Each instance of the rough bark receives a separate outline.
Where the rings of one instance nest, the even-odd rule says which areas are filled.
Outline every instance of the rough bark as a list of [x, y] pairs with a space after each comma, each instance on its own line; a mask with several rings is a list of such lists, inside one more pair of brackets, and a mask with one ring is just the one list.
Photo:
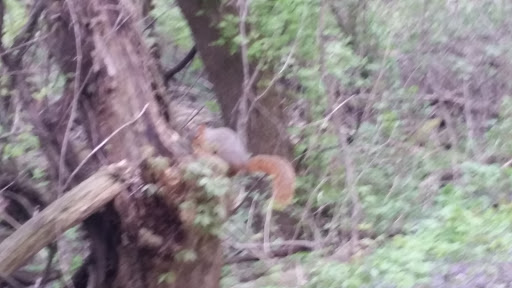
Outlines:
[[[233, 13], [232, 7], [223, 7], [221, 12], [221, 1], [177, 0], [178, 4], [187, 20], [196, 44], [197, 49], [203, 61], [208, 78], [213, 85], [216, 96], [221, 107], [223, 119], [227, 126], [236, 129], [237, 119], [237, 105], [243, 93], [244, 77], [242, 59], [239, 52], [232, 54], [226, 46], [213, 45], [221, 36], [216, 26], [222, 18], [225, 13]], [[264, 97], [259, 100], [255, 109], [253, 109], [249, 119], [248, 128], [248, 145], [251, 151], [256, 154], [276, 154], [290, 158], [292, 154], [291, 146], [285, 129], [286, 125], [283, 109], [282, 100], [275, 89], [271, 88]], [[252, 88], [253, 95], [258, 95], [258, 90], [255, 83]], [[262, 73], [268, 78], [269, 72]]]
[[[84, 222], [92, 248], [88, 260], [73, 279], [74, 287], [219, 287], [222, 263], [222, 256], [219, 238], [192, 225], [193, 221], [184, 219], [178, 206], [189, 197], [195, 197], [201, 190], [182, 181], [182, 169], [175, 168], [187, 151], [180, 145], [180, 136], [168, 127], [166, 121], [172, 118], [167, 109], [160, 104], [164, 87], [161, 74], [144, 42], [139, 24], [143, 10], [140, 6], [148, 2], [124, 0], [45, 0], [48, 10], [45, 20], [51, 34], [47, 39], [48, 48], [58, 63], [62, 72], [71, 76], [61, 100], [42, 112], [33, 104], [30, 84], [24, 74], [12, 73], [10, 88], [18, 91], [28, 118], [41, 142], [55, 179], [63, 169], [64, 180], [75, 173], [77, 182], [83, 181], [100, 163], [96, 160], [86, 168], [80, 161], [102, 152], [105, 162], [114, 163], [124, 159], [132, 169], [139, 169], [139, 163], [148, 157], [148, 151], [165, 156], [173, 164], [158, 173], [158, 178], [143, 178], [145, 182], [122, 179], [133, 190], [129, 193], [120, 193], [112, 205], [107, 205], [101, 211], [88, 217]], [[54, 229], [55, 218], [33, 218], [22, 230], [12, 235], [18, 244], [10, 240], [2, 243], [0, 257], [6, 257], [0, 268], [1, 276], [9, 274], [34, 253], [64, 230]], [[100, 194], [88, 193], [79, 200], [69, 193], [59, 199], [44, 216], [59, 215], [59, 228], [64, 229], [89, 215], [111, 199], [110, 193]], [[75, 151], [72, 139], [65, 136], [68, 124], [88, 126], [89, 142], [87, 148], [95, 153], [79, 158]], [[16, 61], [2, 52], [4, 65], [12, 71], [23, 71], [23, 60]], [[184, 262], [177, 255], [185, 249], [194, 251], [198, 258]], [[10, 253], [14, 244], [24, 245], [25, 240], [34, 245], [23, 253]], [[160, 276], [170, 272], [174, 273], [174, 281], [159, 283]], [[138, 175], [153, 174], [154, 167], [141, 165]], [[146, 111], [141, 119], [126, 129], [119, 129], [132, 121], [141, 111]], [[147, 195], [146, 184], [158, 187], [159, 195]], [[69, 143], [68, 153], [64, 153], [64, 162], [60, 158], [64, 143]], [[26, 26], [34, 32], [36, 15]], [[38, 237], [23, 238], [27, 231], [37, 233]], [[80, 113], [73, 113], [72, 103], [78, 103]], [[85, 199], [91, 205], [77, 207]], [[105, 146], [97, 146], [99, 141], [107, 140]], [[92, 188], [97, 182], [85, 185]]]
[[[55, 0], [47, 20], [53, 31], [49, 45], [52, 54], [56, 56], [62, 71], [72, 73], [80, 71], [80, 81], [87, 79], [86, 90], [78, 95], [71, 93], [64, 97], [79, 97], [79, 103], [86, 107], [87, 119], [95, 119], [91, 129], [101, 141], [111, 136], [113, 132], [131, 120], [147, 106], [146, 111], [140, 121], [114, 135], [101, 150], [108, 162], [112, 163], [125, 159], [134, 166], [147, 157], [149, 151], [168, 157], [171, 163], [176, 163], [187, 152], [180, 144], [181, 137], [166, 124], [173, 116], [159, 103], [165, 90], [160, 71], [143, 39], [142, 30], [139, 26], [142, 12], [132, 1], [100, 0]], [[221, 248], [217, 237], [200, 234], [192, 228], [183, 227], [178, 207], [183, 198], [174, 194], [191, 192], [179, 184], [165, 197], [175, 199], [167, 203], [163, 197], [144, 197], [144, 191], [128, 195], [118, 195], [114, 206], [86, 221], [86, 226], [98, 231], [90, 237], [106, 244], [96, 250], [95, 256], [108, 253], [107, 259], [99, 260], [97, 256], [91, 258], [90, 264], [96, 266], [96, 287], [183, 287], [184, 283], [189, 287], [218, 287], [221, 267]], [[197, 260], [184, 264], [176, 260], [176, 254], [184, 248], [194, 250], [198, 256]], [[176, 275], [174, 281], [158, 284], [159, 277], [171, 271]], [[87, 269], [81, 269], [82, 273], [76, 280], [91, 278]], [[100, 273], [112, 266], [116, 267], [106, 275]], [[180, 173], [171, 169], [165, 173], [175, 175]], [[79, 40], [80, 48], [75, 45], [75, 35]], [[78, 63], [77, 59], [81, 60], [81, 69], [77, 69]], [[159, 187], [175, 178], [161, 182]]]

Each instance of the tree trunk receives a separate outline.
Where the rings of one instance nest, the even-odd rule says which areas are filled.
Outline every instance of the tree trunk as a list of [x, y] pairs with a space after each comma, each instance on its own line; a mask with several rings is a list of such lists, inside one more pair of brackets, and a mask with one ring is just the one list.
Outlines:
[[[64, 73], [74, 73], [74, 87], [81, 87], [85, 81], [85, 90], [69, 89], [60, 103], [73, 103], [73, 98], [78, 97], [79, 108], [76, 116], [81, 118], [89, 128], [91, 150], [99, 144], [97, 140], [110, 139], [100, 150], [109, 164], [126, 159], [134, 168], [152, 152], [169, 157], [171, 163], [177, 163], [186, 152], [179, 144], [180, 136], [168, 127], [167, 121], [173, 117], [159, 102], [165, 90], [160, 72], [145, 43], [137, 23], [141, 23], [143, 11], [141, 1], [101, 0], [54, 0], [45, 19], [53, 31], [47, 45]], [[86, 227], [100, 232], [89, 237], [106, 245], [96, 251], [93, 255], [107, 254], [108, 259], [89, 261], [96, 264], [95, 270], [109, 270], [106, 274], [75, 277], [75, 287], [85, 287], [83, 280], [95, 278], [97, 287], [218, 287], [221, 273], [222, 257], [220, 242], [218, 237], [196, 231], [195, 227], [188, 225], [181, 218], [178, 206], [187, 193], [195, 192], [183, 185], [173, 189], [167, 197], [175, 200], [166, 202], [164, 197], [144, 197], [145, 192], [140, 190], [119, 195], [113, 207], [107, 207], [105, 212], [95, 215], [86, 221]], [[176, 255], [185, 249], [194, 251], [198, 258], [183, 264]], [[179, 174], [179, 170], [168, 168], [162, 177]], [[159, 239], [158, 244], [148, 245], [149, 239]], [[138, 121], [132, 121], [141, 112], [143, 117]], [[129, 127], [118, 129], [132, 122]], [[87, 275], [87, 268], [80, 270]]]
[[[184, 0], [177, 0], [178, 4], [190, 27], [199, 53], [203, 61], [209, 80], [213, 84], [215, 93], [221, 108], [223, 118], [227, 126], [235, 129], [237, 122], [237, 105], [243, 93], [244, 77], [241, 53], [232, 54], [226, 46], [213, 45], [221, 36], [216, 26], [225, 14], [234, 12], [231, 6], [220, 8], [220, 1]], [[271, 87], [264, 97], [260, 99], [250, 115], [247, 132], [249, 150], [255, 154], [276, 154], [291, 158], [293, 151], [287, 135], [282, 100], [275, 89]], [[252, 88], [252, 94], [257, 95], [258, 91], [255, 83]], [[267, 78], [270, 73], [265, 71], [262, 78]]]

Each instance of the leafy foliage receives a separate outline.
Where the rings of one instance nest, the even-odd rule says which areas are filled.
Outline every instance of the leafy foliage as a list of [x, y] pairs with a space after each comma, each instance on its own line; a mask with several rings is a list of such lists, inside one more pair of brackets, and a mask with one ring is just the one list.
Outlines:
[[378, 248], [368, 257], [353, 264], [327, 263], [322, 263], [313, 268], [313, 276], [309, 287], [412, 287], [418, 284], [428, 282], [429, 278], [434, 271], [453, 262], [460, 261], [466, 261], [491, 256], [501, 260], [507, 260], [512, 242], [511, 224], [508, 220], [512, 215], [511, 205], [501, 207], [496, 210], [489, 210], [479, 205], [479, 201], [469, 200], [465, 197], [464, 192], [452, 186], [446, 186], [437, 199], [437, 211], [435, 215], [421, 221], [411, 228], [411, 232], [406, 235], [394, 237], [390, 242]]
[[[365, 118], [352, 143], [357, 192], [360, 198], [364, 217], [358, 228], [371, 234], [384, 235], [394, 228], [405, 234], [389, 240], [374, 238], [375, 251], [354, 263], [320, 263], [314, 266], [310, 287], [409, 287], [430, 281], [434, 268], [446, 269], [453, 262], [497, 257], [508, 252], [510, 207], [510, 169], [501, 167], [512, 155], [510, 132], [510, 89], [505, 71], [487, 63], [496, 63], [511, 68], [510, 57], [504, 50], [512, 41], [499, 32], [507, 21], [502, 15], [511, 9], [511, 5], [489, 1], [459, 1], [457, 5], [436, 1], [369, 1], [358, 23], [359, 39], [345, 33], [332, 11], [321, 16], [319, 11], [320, 1], [281, 1], [274, 3], [266, 1], [251, 1], [249, 23], [251, 28], [248, 45], [252, 60], [278, 71], [288, 59], [291, 64], [283, 73], [284, 78], [300, 82], [300, 89], [292, 91], [293, 97], [306, 103], [309, 123], [290, 127], [291, 134], [300, 139], [295, 148], [297, 157], [302, 157], [307, 171], [298, 180], [298, 205], [305, 205], [313, 192], [312, 213], [326, 217], [317, 222], [321, 231], [329, 231], [332, 227], [344, 231], [351, 228], [351, 202], [344, 182], [345, 168], [334, 165], [340, 154], [337, 136], [323, 126], [327, 108], [327, 98], [320, 74], [318, 17], [324, 17], [325, 27], [323, 32], [327, 73], [336, 77], [346, 94], [353, 94], [365, 101]], [[473, 104], [487, 103], [485, 97], [503, 100], [498, 117], [476, 124], [479, 128], [470, 127], [467, 117], [478, 117], [465, 111], [462, 89], [464, 81], [470, 85]], [[219, 44], [230, 43], [232, 51], [237, 51], [241, 43], [237, 15], [230, 15], [221, 24], [222, 37]], [[481, 150], [485, 155], [469, 155], [465, 148], [471, 130], [486, 129]], [[447, 116], [435, 102], [422, 98], [430, 95], [446, 97]], [[486, 90], [473, 83], [484, 83], [490, 79], [504, 90]], [[441, 171], [460, 171], [448, 180], [440, 179]], [[354, 39], [373, 53], [365, 54], [355, 48]], [[336, 4], [344, 9], [358, 1], [342, 1]], [[314, 263], [319, 260], [305, 257], [301, 263]], [[486, 156], [502, 163], [483, 163]], [[296, 43], [291, 60], [286, 57]], [[303, 19], [302, 8], [307, 10], [307, 19]], [[475, 37], [486, 41], [471, 42]], [[335, 219], [337, 212], [344, 216]], [[361, 71], [369, 72], [368, 78]]]
[[39, 148], [39, 141], [37, 137], [30, 133], [25, 132], [16, 136], [13, 142], [9, 143], [4, 146], [3, 153], [3, 159], [5, 160], [11, 158], [16, 158], [21, 156], [29, 152]]
[[[336, 262], [322, 250], [299, 254], [272, 263], [271, 275], [262, 287], [284, 287], [280, 281], [284, 269], [302, 267], [309, 287], [410, 287], [431, 282], [433, 277], [464, 261], [476, 261], [484, 266], [490, 260], [509, 261], [512, 244], [511, 168], [512, 146], [512, 86], [509, 80], [512, 69], [511, 4], [506, 1], [480, 0], [381, 1], [251, 0], [247, 20], [248, 38], [242, 40], [238, 13], [225, 13], [216, 25], [221, 35], [212, 45], [226, 45], [231, 53], [240, 51], [240, 45], [247, 45], [249, 61], [263, 71], [274, 72], [291, 105], [285, 109], [291, 116], [289, 131], [295, 141], [296, 155], [300, 162], [297, 203], [282, 214], [302, 219], [290, 229], [281, 218], [270, 226], [272, 245], [283, 238], [302, 237], [320, 246], [348, 241], [354, 228], [362, 236], [350, 261]], [[248, 207], [242, 207], [230, 220], [228, 230], [221, 227], [228, 215], [223, 201], [231, 195], [231, 180], [224, 176], [227, 168], [212, 159], [203, 159], [186, 167], [186, 177], [198, 191], [179, 208], [193, 215], [191, 223], [200, 231], [242, 242], [261, 240], [266, 220], [258, 218], [263, 206], [256, 195]], [[194, 44], [188, 24], [173, 0], [155, 0], [150, 16], [155, 30], [143, 29], [148, 44], [160, 44], [162, 67], [172, 67]], [[69, 75], [63, 75], [48, 58], [48, 50], [32, 48], [25, 59], [27, 79], [33, 86], [33, 96], [38, 106], [50, 105], [60, 98]], [[26, 123], [23, 110], [18, 115], [23, 129], [3, 138], [11, 129], [3, 122], [0, 131], [1, 159], [32, 168], [32, 180], [45, 185], [45, 169], [34, 156], [43, 148]], [[27, 19], [28, 12], [23, 1], [5, 0], [6, 9], [2, 40], [8, 48]], [[357, 128], [332, 127], [327, 90], [323, 73], [328, 74], [337, 83], [336, 101], [351, 98], [340, 110], [346, 124], [361, 115]], [[343, 165], [340, 136], [350, 135], [352, 168]], [[225, 287], [234, 287], [240, 282], [237, 274], [242, 264], [224, 268]], [[17, 93], [8, 89], [9, 74], [0, 77], [0, 103]], [[361, 218], [356, 228], [353, 222], [354, 201], [348, 191], [354, 186], [361, 209]], [[197, 259], [196, 251], [182, 250], [175, 255], [177, 261], [190, 262]], [[83, 255], [77, 254], [68, 261], [72, 272], [83, 263]], [[173, 283], [176, 277], [174, 271], [161, 274], [158, 282]], [[208, 100], [201, 103], [213, 113], [220, 113], [216, 101]], [[201, 58], [197, 56], [191, 66], [192, 72], [202, 72]], [[66, 239], [77, 243], [82, 241], [73, 230], [66, 232]], [[196, 80], [187, 75], [180, 84], [195, 86]], [[354, 172], [354, 183], [345, 183], [348, 169]], [[144, 187], [150, 194], [159, 192], [154, 184]], [[212, 89], [204, 78], [200, 88]], [[44, 267], [37, 262], [32, 268], [39, 271]], [[232, 6], [236, 1], [219, 1]], [[259, 81], [262, 87], [270, 82]], [[338, 247], [324, 247], [328, 251]]]
[[5, 3], [6, 12], [4, 18], [4, 31], [1, 32], [5, 33], [2, 38], [6, 46], [7, 45], [12, 45], [15, 35], [17, 35], [25, 23], [27, 14], [27, 12], [24, 6], [24, 3], [19, 1], [13, 0], [6, 0]]
[[231, 183], [229, 179], [215, 169], [225, 169], [225, 167], [218, 167], [214, 165], [222, 166], [226, 163], [220, 163], [213, 159], [203, 159], [205, 162], [198, 162], [190, 163], [186, 168], [186, 178], [196, 182], [198, 187], [204, 191], [200, 196], [195, 199], [190, 199], [184, 202], [180, 205], [180, 209], [184, 210], [193, 211], [194, 215], [193, 223], [207, 232], [217, 235], [220, 233], [220, 229], [223, 222], [227, 217], [227, 213], [224, 198], [228, 196]]

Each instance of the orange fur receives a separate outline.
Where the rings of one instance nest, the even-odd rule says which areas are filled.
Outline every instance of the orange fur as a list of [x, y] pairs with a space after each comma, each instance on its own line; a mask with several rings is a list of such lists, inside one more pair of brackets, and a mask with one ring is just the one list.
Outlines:
[[295, 178], [296, 178], [294, 170], [290, 162], [281, 157], [272, 155], [256, 155], [250, 159], [246, 169], [250, 172], [263, 172], [271, 176], [273, 181], [273, 194], [275, 203], [281, 207], [285, 207], [289, 205], [293, 199], [295, 187]]
[[250, 172], [263, 172], [273, 177], [273, 191], [274, 203], [280, 208], [288, 206], [291, 202], [294, 196], [296, 175], [290, 162], [284, 158], [274, 155], [258, 155], [251, 157], [235, 132], [228, 128], [210, 128], [200, 124], [192, 144], [197, 154], [213, 154], [219, 157], [228, 163], [230, 167], [231, 174], [246, 170]]

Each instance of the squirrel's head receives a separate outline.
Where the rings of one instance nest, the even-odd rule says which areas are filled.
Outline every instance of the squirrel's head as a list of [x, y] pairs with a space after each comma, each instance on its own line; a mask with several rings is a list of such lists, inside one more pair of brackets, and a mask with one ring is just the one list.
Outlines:
[[202, 138], [205, 132], [205, 130], [207, 127], [208, 126], [204, 123], [200, 123], [195, 129], [191, 129], [190, 133], [188, 135], [188, 139], [192, 145], [193, 146], [198, 145], [202, 145], [203, 140]]

